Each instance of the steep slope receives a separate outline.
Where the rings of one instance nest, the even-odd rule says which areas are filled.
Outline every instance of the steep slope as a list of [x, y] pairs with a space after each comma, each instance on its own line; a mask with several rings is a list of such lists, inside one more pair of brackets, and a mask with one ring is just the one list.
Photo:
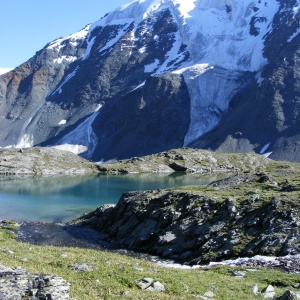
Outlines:
[[[299, 94], [297, 73], [298, 63], [296, 59], [297, 34], [299, 30], [299, 1], [289, 0], [283, 4], [278, 1], [228, 0], [216, 1], [184, 0], [136, 0], [115, 10], [79, 32], [64, 39], [59, 39], [49, 44], [28, 61], [13, 71], [0, 76], [0, 110], [3, 117], [0, 121], [1, 128], [0, 147], [10, 146], [55, 145], [60, 148], [69, 149], [93, 160], [104, 160], [144, 155], [186, 145], [216, 149], [222, 151], [252, 151], [267, 143], [257, 129], [248, 127], [240, 113], [247, 114], [250, 108], [253, 112], [253, 124], [259, 115], [259, 105], [274, 107], [264, 95], [270, 95], [268, 82], [272, 76], [274, 85], [280, 84], [279, 74], [290, 73], [287, 87], [295, 93], [286, 96], [290, 110], [294, 110], [292, 96]], [[250, 131], [242, 148], [225, 146], [220, 137], [232, 136], [233, 127], [225, 131], [221, 122], [238, 124], [238, 117], [245, 128], [240, 132]], [[277, 159], [282, 157], [280, 142], [277, 148]], [[268, 126], [273, 131], [276, 117]], [[287, 63], [279, 65], [284, 58]], [[275, 129], [274, 138], [279, 136]], [[251, 106], [251, 102], [260, 104]], [[297, 120], [297, 112], [293, 118]]]
[[255, 151], [262, 154], [264, 153], [272, 158], [294, 161], [300, 161], [299, 150], [299, 135], [300, 131], [299, 116], [300, 92], [300, 67], [299, 4], [295, 1], [281, 3], [280, 9], [273, 20], [276, 25], [271, 33], [267, 35], [264, 53], [269, 63], [257, 75], [257, 80], [238, 93], [232, 100], [230, 110], [216, 129], [193, 142], [190, 146], [199, 147], [210, 147], [215, 150], [223, 152], [242, 152]]

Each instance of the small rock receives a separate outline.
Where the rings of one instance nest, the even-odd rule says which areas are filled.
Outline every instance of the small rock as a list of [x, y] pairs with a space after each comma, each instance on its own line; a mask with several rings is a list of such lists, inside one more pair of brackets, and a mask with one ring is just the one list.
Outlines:
[[258, 194], [254, 193], [256, 194], [252, 194], [250, 198], [249, 200], [248, 198], [248, 203], [251, 204], [252, 204], [259, 200], [260, 198], [259, 194]]
[[275, 290], [273, 286], [272, 285], [268, 285], [267, 287], [262, 290], [262, 293], [270, 292], [274, 292]]
[[235, 271], [231, 270], [230, 272], [232, 275], [233, 276], [241, 278], [244, 278], [246, 276], [246, 272], [242, 271]]
[[163, 292], [165, 291], [165, 287], [158, 281], [157, 281], [153, 283], [153, 291], [156, 292]]
[[186, 293], [190, 292], [189, 291], [189, 288], [185, 283], [181, 282], [183, 285]]
[[256, 295], [257, 295], [259, 291], [258, 285], [256, 284], [254, 285], [249, 289], [255, 294]]
[[211, 298], [215, 297], [215, 294], [211, 291], [207, 291], [204, 295], [204, 297]]
[[300, 299], [300, 295], [299, 293], [295, 293], [289, 290], [285, 292], [279, 299], [280, 300], [289, 300]]
[[155, 281], [151, 278], [142, 278], [144, 279], [136, 280], [137, 285], [143, 290], [155, 292], [164, 292], [165, 290], [164, 286], [158, 281], [154, 282]]
[[17, 273], [15, 274], [19, 274], [17, 275], [25, 274], [26, 273], [26, 269], [21, 268], [23, 267], [18, 266], [18, 267], [13, 270]]
[[278, 187], [278, 183], [276, 182], [272, 182], [267, 185], [271, 188], [275, 188]]
[[144, 279], [136, 280], [137, 285], [143, 290], [147, 289], [154, 281], [152, 278], [142, 278]]
[[122, 291], [120, 292], [121, 296], [129, 296], [130, 295], [129, 291]]
[[77, 271], [90, 272], [92, 270], [91, 267], [90, 267], [85, 264], [74, 264], [73, 263], [72, 268]]
[[264, 299], [274, 299], [276, 295], [274, 287], [271, 285], [268, 286], [262, 290], [263, 295]]
[[135, 270], [139, 271], [143, 271], [143, 268], [139, 267], [136, 263], [133, 267]]
[[274, 292], [268, 292], [264, 294], [264, 299], [274, 299], [276, 295], [276, 293]]

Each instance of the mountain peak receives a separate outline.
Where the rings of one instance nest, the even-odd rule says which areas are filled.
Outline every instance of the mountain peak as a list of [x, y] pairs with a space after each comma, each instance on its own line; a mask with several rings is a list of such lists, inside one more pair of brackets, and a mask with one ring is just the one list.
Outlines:
[[247, 71], [258, 71], [266, 62], [262, 54], [263, 44], [267, 33], [272, 30], [272, 22], [275, 14], [279, 8], [279, 3], [276, 1], [269, 2], [248, 0], [241, 1], [233, 0], [226, 0], [222, 1], [216, 0], [210, 1], [188, 0], [137, 0], [124, 5], [110, 13], [91, 26], [91, 31], [100, 26], [115, 25], [125, 23], [134, 23], [136, 29], [139, 23], [163, 10], [168, 9], [171, 13], [176, 22], [184, 44], [188, 45], [189, 51], [194, 64], [195, 62], [208, 64], [231, 69]]
[[[253, 151], [260, 152], [268, 146], [268, 153], [281, 153], [287, 137], [281, 136], [290, 129], [288, 139], [297, 133], [299, 88], [298, 68], [300, 0], [274, 1], [258, 0], [136, 0], [118, 8], [76, 33], [49, 43], [32, 58], [12, 72], [0, 77], [0, 109], [3, 116], [0, 120], [0, 125], [10, 130], [3, 131], [0, 140], [1, 147], [14, 146], [55, 145], [97, 160], [138, 156], [189, 145], [224, 151]], [[291, 153], [297, 153], [291, 147]]]

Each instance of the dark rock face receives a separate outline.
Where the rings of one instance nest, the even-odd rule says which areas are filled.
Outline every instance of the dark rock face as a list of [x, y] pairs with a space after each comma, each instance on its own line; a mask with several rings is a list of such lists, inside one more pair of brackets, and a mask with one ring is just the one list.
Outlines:
[[[135, 156], [147, 155], [153, 153], [157, 153], [169, 149], [182, 147], [183, 143], [183, 138], [188, 129], [190, 120], [189, 113], [190, 109], [188, 92], [183, 77], [175, 74], [167, 74], [162, 76], [149, 78], [143, 87], [119, 99], [115, 99], [106, 104], [94, 123], [94, 130], [98, 137], [98, 146], [95, 152], [95, 159], [105, 159], [116, 158], [120, 159]], [[114, 117], [107, 120], [108, 115], [113, 115]]]
[[[267, 151], [272, 153], [271, 158], [300, 161], [298, 148], [299, 134], [299, 13], [296, 0], [276, 1], [268, 6], [260, 1], [252, 4], [245, 0], [245, 5], [236, 4], [213, 7], [216, 17], [211, 16], [216, 28], [224, 28], [224, 32], [207, 33], [207, 24], [203, 24], [200, 14], [211, 11], [211, 6], [196, 0], [194, 9], [187, 13], [183, 12], [180, 4], [172, 3], [133, 3], [124, 9], [116, 10], [75, 34], [48, 44], [34, 56], [16, 69], [0, 77], [0, 129], [0, 147], [12, 146], [19, 147], [59, 145], [85, 157], [95, 160], [104, 160], [133, 157], [185, 146], [217, 150], [221, 152], [260, 152], [265, 145], [270, 144]], [[253, 47], [261, 43], [261, 49], [255, 51], [244, 46], [254, 41]], [[224, 26], [217, 23], [224, 19]], [[224, 48], [218, 49], [225, 40]], [[238, 53], [240, 48], [246, 53]]]

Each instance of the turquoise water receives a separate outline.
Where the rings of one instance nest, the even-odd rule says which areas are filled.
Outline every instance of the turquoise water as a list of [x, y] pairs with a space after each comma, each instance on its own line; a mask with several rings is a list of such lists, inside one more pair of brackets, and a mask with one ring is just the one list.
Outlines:
[[89, 212], [101, 205], [111, 203], [115, 205], [123, 192], [138, 190], [144, 190], [159, 189], [189, 185], [196, 185], [207, 184], [218, 177], [206, 177], [197, 175], [175, 174], [169, 175], [149, 174], [136, 174], [112, 176], [105, 175], [95, 176], [80, 176], [68, 177], [64, 176], [46, 177], [4, 177], [0, 178], [0, 219], [9, 219], [21, 221], [65, 222], [81, 215], [86, 212]]

